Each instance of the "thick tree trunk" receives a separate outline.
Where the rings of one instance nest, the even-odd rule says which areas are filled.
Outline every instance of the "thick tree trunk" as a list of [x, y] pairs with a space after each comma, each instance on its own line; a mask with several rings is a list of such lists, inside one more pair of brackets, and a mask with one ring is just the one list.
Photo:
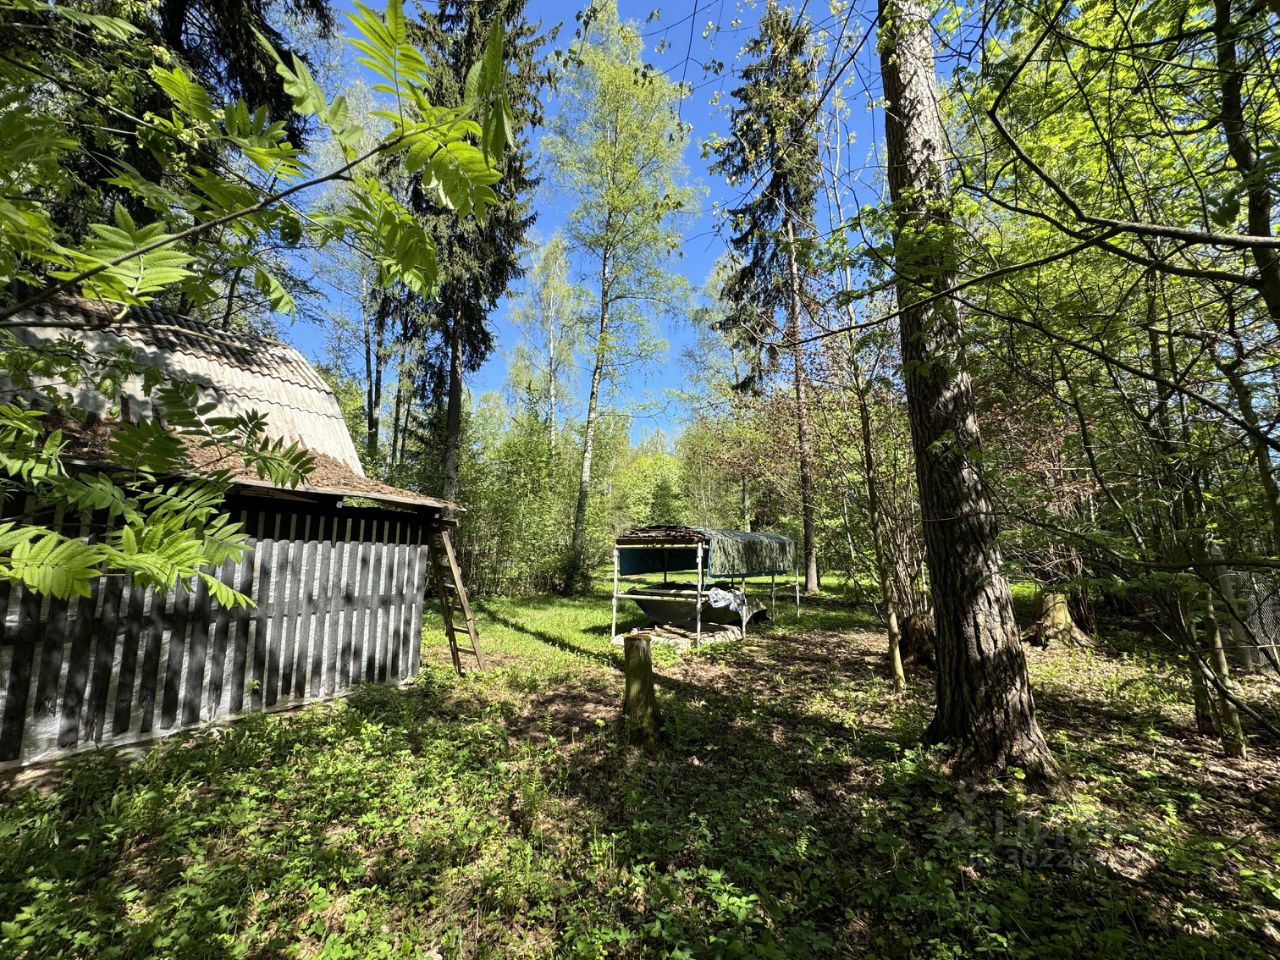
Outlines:
[[955, 249], [944, 168], [944, 138], [937, 98], [929, 10], [922, 0], [880, 0], [881, 66], [885, 96], [888, 179], [895, 210], [895, 263], [901, 320], [902, 358], [937, 633], [937, 705], [925, 739], [953, 744], [960, 769], [987, 770], [1020, 767], [1034, 778], [1051, 778], [1057, 770], [1038, 724], [1008, 584], [1001, 572], [997, 524], [973, 455], [981, 445], [970, 379], [962, 364], [960, 324], [955, 302], [948, 298], [922, 303], [932, 293], [953, 286]]
[[584, 427], [583, 452], [569, 564], [566, 574], [565, 591], [571, 594], [584, 590], [587, 584], [586, 556], [586, 532], [596, 425], [598, 416], [599, 393], [607, 356], [610, 319], [609, 301], [610, 260], [607, 252], [602, 259], [601, 284], [601, 296], [599, 312], [598, 335]]
[[816, 595], [820, 590], [815, 534], [815, 507], [806, 376], [800, 321], [803, 306], [800, 274], [796, 255], [794, 226], [788, 217], [786, 224], [788, 247], [787, 259], [789, 272], [788, 331], [792, 349], [802, 521], [805, 580], [804, 590], [807, 594]]
[[464, 333], [462, 316], [459, 312], [454, 315], [450, 331], [450, 362], [447, 397], [445, 447], [443, 461], [443, 499], [453, 502], [457, 499], [462, 426]]

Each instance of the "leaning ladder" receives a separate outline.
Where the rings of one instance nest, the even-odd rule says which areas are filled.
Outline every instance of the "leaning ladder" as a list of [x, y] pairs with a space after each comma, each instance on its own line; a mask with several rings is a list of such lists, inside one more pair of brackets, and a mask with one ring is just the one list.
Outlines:
[[[481, 670], [486, 668], [485, 660], [480, 648], [474, 617], [462, 579], [447, 528], [441, 526], [433, 528], [428, 540], [429, 556], [453, 664], [459, 675], [463, 673], [459, 635], [460, 629], [465, 629], [466, 638]], [[464, 626], [459, 629], [458, 622], [459, 616]]]

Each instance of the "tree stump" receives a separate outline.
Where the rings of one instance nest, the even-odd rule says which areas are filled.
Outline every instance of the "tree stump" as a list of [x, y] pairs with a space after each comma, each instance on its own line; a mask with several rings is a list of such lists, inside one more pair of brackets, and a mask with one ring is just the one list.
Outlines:
[[630, 633], [624, 637], [624, 682], [623, 719], [626, 735], [632, 743], [650, 745], [655, 741], [660, 721], [656, 703], [651, 651], [651, 636], [647, 633]]
[[899, 644], [901, 656], [904, 662], [917, 664], [932, 670], [936, 668], [936, 636], [933, 625], [929, 619], [919, 614], [912, 614], [906, 618], [901, 627]]
[[1033, 607], [1034, 621], [1023, 634], [1022, 640], [1033, 645], [1046, 648], [1055, 642], [1082, 647], [1091, 645], [1090, 637], [1077, 626], [1071, 614], [1066, 595], [1058, 592], [1041, 591], [1036, 597]]

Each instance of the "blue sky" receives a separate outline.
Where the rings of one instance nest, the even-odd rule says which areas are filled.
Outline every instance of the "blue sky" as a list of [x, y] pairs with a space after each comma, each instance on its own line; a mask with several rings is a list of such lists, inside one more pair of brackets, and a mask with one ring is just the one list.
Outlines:
[[[687, 82], [694, 90], [681, 106], [682, 119], [693, 125], [685, 156], [689, 179], [697, 186], [698, 210], [681, 221], [684, 239], [680, 256], [672, 260], [671, 269], [686, 276], [692, 290], [700, 290], [726, 243], [718, 233], [712, 205], [737, 200], [737, 193], [708, 173], [698, 145], [713, 132], [727, 133], [727, 108], [735, 81], [731, 70], [741, 46], [754, 32], [764, 0], [695, 0], [660, 5], [656, 0], [619, 0], [620, 16], [638, 23], [645, 40], [647, 61], [674, 80]], [[618, 409], [644, 408], [634, 419], [632, 434], [635, 440], [660, 428], [669, 436], [677, 434], [689, 411], [671, 397], [687, 373], [680, 356], [694, 341], [694, 331], [687, 321], [662, 321], [659, 331], [668, 343], [667, 354], [644, 367], [632, 369], [609, 402]], [[508, 353], [521, 336], [510, 320], [505, 300], [489, 318], [499, 347], [467, 385], [474, 396], [504, 387]], [[552, 46], [563, 47], [572, 40], [578, 3], [529, 0], [529, 19], [543, 21], [545, 27], [563, 24]], [[565, 220], [567, 205], [546, 176], [534, 203], [539, 218], [533, 230], [534, 239], [549, 237]], [[326, 354], [326, 333], [317, 327], [299, 323], [285, 334], [311, 357], [322, 360]], [[726, 66], [719, 76], [706, 72], [702, 65], [716, 59]], [[822, 1], [811, 15], [832, 19], [828, 4]], [[556, 110], [555, 98], [548, 97], [548, 116]], [[579, 377], [579, 393], [585, 393], [585, 377]]]

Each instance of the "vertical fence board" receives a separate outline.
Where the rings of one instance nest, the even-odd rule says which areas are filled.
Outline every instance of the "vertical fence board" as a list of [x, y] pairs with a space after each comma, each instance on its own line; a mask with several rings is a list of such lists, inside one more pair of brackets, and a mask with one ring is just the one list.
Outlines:
[[176, 722], [189, 624], [191, 620], [191, 594], [184, 583], [178, 581], [173, 590], [174, 602], [171, 615], [168, 620], [168, 651], [161, 707], [161, 729], [169, 729]]
[[89, 676], [91, 648], [98, 599], [101, 587], [101, 580], [94, 580], [89, 597], [77, 597], [76, 602], [76, 620], [73, 632], [73, 638], [67, 657], [67, 677], [63, 693], [62, 721], [58, 738], [58, 747], [70, 747], [76, 744], [79, 736], [82, 706]]
[[[232, 618], [232, 608], [219, 601], [214, 621], [208, 696], [208, 718], [212, 719], [218, 715], [224, 689], [226, 658]], [[230, 588], [235, 582], [238, 565], [232, 558], [226, 558], [218, 579]]]
[[333, 640], [333, 650], [326, 655], [331, 658], [331, 665], [327, 665], [326, 694], [332, 694], [338, 689], [345, 689], [349, 682], [350, 670], [350, 639], [347, 630], [347, 614], [350, 608], [348, 589], [350, 571], [349, 548], [353, 521], [348, 517], [339, 520], [335, 527], [333, 594], [328, 631]]
[[310, 631], [310, 675], [307, 689], [310, 696], [315, 697], [323, 694], [323, 670], [326, 648], [325, 624], [331, 601], [330, 587], [333, 531], [337, 522], [336, 518], [323, 517], [321, 521], [316, 543], [317, 571], [315, 583], [314, 616]]
[[388, 676], [397, 682], [406, 675], [407, 658], [405, 622], [406, 589], [410, 564], [410, 551], [404, 540], [407, 530], [403, 530], [396, 546], [397, 560], [391, 616], [392, 653]]
[[280, 525], [281, 536], [276, 541], [267, 633], [265, 639], [266, 644], [267, 666], [264, 688], [264, 701], [266, 706], [274, 706], [279, 696], [281, 659], [287, 616], [287, 607], [291, 586], [289, 578], [290, 555], [294, 552], [292, 541], [297, 518], [292, 514], [288, 519], [287, 525], [282, 521]]
[[425, 561], [422, 544], [426, 535], [424, 527], [420, 523], [415, 529], [409, 546], [411, 562], [407, 591], [406, 618], [406, 674], [413, 675], [417, 674], [420, 664], [420, 646], [422, 630], [422, 599], [425, 594]]
[[15, 760], [20, 755], [31, 685], [33, 664], [39, 627], [39, 613], [43, 597], [23, 588], [18, 605], [18, 623], [13, 635], [12, 654], [9, 664], [8, 682], [0, 728], [0, 761]]
[[290, 587], [288, 594], [286, 640], [283, 652], [281, 694], [286, 697], [300, 697], [305, 687], [305, 668], [300, 668], [299, 661], [306, 655], [306, 636], [310, 594], [312, 589], [311, 581], [314, 577], [314, 553], [311, 533], [312, 517], [309, 512], [297, 525], [297, 533], [291, 540], [293, 561], [289, 570]]
[[383, 542], [386, 537], [387, 523], [380, 524], [375, 521], [373, 525], [374, 532], [370, 544], [372, 555], [372, 569], [365, 593], [366, 621], [365, 658], [364, 679], [369, 682], [374, 682], [377, 677], [377, 659], [378, 647], [381, 641], [381, 632], [379, 628], [379, 616], [382, 604], [382, 577], [384, 557], [386, 549]]
[[[242, 605], [234, 610], [235, 636], [231, 660], [232, 666], [227, 710], [234, 715], [242, 711], [246, 679], [245, 675], [250, 637], [250, 631], [254, 608]], [[259, 546], [262, 533], [259, 525], [251, 534], [251, 548], [241, 560], [236, 588], [241, 594], [256, 600], [258, 590], [255, 586], [255, 573]], [[242, 513], [242, 520], [248, 530], [250, 524], [250, 514], [247, 510]]]
[[145, 592], [144, 588], [135, 583], [129, 585], [129, 597], [126, 611], [119, 672], [111, 732], [116, 736], [128, 730], [130, 725], [135, 686], [137, 682], [137, 668], [140, 638], [142, 633]]
[[102, 609], [94, 628], [96, 639], [88, 700], [83, 723], [83, 739], [97, 741], [101, 740], [105, 725], [105, 718], [115, 658], [116, 641], [120, 625], [120, 613], [125, 585], [123, 575], [111, 575], [104, 578]]
[[[67, 626], [68, 612], [70, 604], [68, 600], [52, 597], [49, 602], [43, 625], [43, 647], [35, 701], [32, 715], [53, 715], [56, 711], [65, 646], [68, 639]], [[0, 613], [4, 605], [0, 604]]]
[[349, 680], [344, 686], [355, 684], [361, 679], [365, 627], [364, 602], [367, 598], [367, 584], [371, 562], [368, 546], [365, 542], [366, 530], [366, 522], [363, 518], [358, 521], [358, 539], [353, 543], [354, 555], [353, 567], [350, 578], [351, 628], [351, 658]]
[[209, 629], [212, 616], [210, 589], [202, 578], [198, 578], [192, 619], [190, 647], [182, 701], [182, 725], [191, 725], [199, 722], [209, 644]]
[[140, 733], [147, 733], [153, 729], [157, 694], [160, 685], [159, 676], [159, 663], [167, 621], [166, 608], [169, 602], [169, 593], [151, 590], [142, 668], [140, 677], [137, 708], [140, 719]]
[[[269, 633], [270, 611], [269, 606], [273, 575], [273, 553], [280, 524], [280, 514], [268, 514], [265, 510], [261, 515], [261, 535], [255, 600], [257, 604], [254, 630], [250, 706], [253, 711], [262, 710], [266, 673], [266, 646]], [[268, 519], [273, 523], [268, 533]]]

